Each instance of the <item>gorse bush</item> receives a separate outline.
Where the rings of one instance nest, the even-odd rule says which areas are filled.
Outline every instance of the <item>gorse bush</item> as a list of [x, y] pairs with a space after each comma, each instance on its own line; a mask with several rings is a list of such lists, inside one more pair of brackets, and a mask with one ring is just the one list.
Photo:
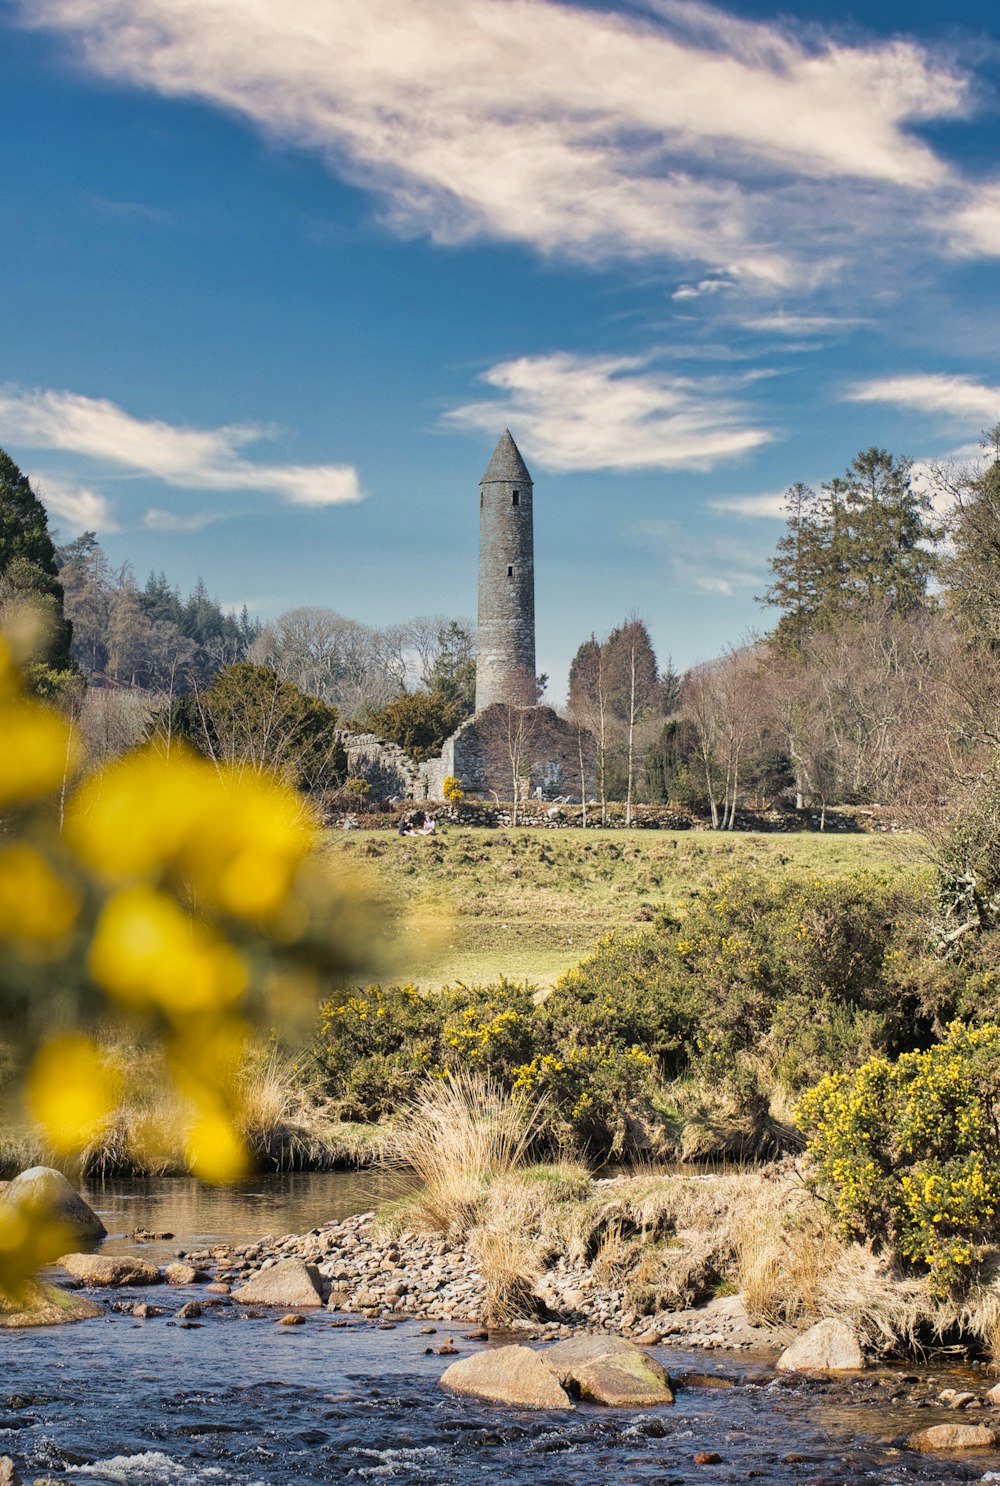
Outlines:
[[[543, 1000], [526, 985], [455, 986], [426, 996], [411, 986], [371, 989], [325, 1004], [313, 1052], [312, 1073], [346, 1119], [375, 1120], [387, 1117], [426, 1075], [474, 1070], [511, 1089], [546, 1095], [546, 1124], [554, 1145], [579, 1147], [598, 1157], [641, 1148], [678, 1149], [681, 1128], [696, 1104], [706, 1131], [699, 1149], [766, 1150], [798, 1136], [774, 1116], [825, 1073], [858, 1066], [877, 1053], [893, 1054], [929, 1043], [941, 1011], [953, 1011], [959, 988], [955, 976], [928, 971], [914, 946], [913, 893], [866, 873], [838, 882], [774, 880], [751, 872], [725, 879], [674, 915], [662, 913], [647, 930], [607, 938]], [[711, 1111], [725, 1111], [729, 1134]]]
[[871, 1240], [928, 1271], [936, 1293], [943, 1295], [967, 1281], [1000, 1235], [1000, 1028], [991, 1023], [976, 1028], [955, 1022], [941, 1043], [925, 1051], [903, 1054], [894, 1063], [879, 1056], [851, 1073], [832, 1073], [801, 1099], [798, 1116], [817, 1164], [820, 1189], [846, 1237]]
[[662, 1079], [692, 1073], [709, 1082], [722, 1082], [739, 1066], [756, 1070], [774, 1085], [794, 1094], [828, 1070], [862, 1062], [876, 1050], [893, 1051], [929, 1034], [930, 1021], [906, 980], [910, 959], [904, 924], [913, 907], [912, 893], [868, 873], [837, 882], [775, 880], [750, 872], [729, 877], [690, 904], [682, 918], [665, 916], [647, 932], [627, 938], [608, 938], [589, 959], [563, 977], [545, 1006], [546, 1018], [565, 1027], [575, 1023], [577, 1041], [600, 1041], [616, 1036], [649, 1052]]

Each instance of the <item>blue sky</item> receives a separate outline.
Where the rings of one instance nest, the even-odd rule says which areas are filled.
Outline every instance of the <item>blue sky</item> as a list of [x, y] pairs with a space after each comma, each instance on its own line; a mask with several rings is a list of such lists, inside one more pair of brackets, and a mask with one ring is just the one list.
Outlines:
[[517, 0], [0, 0], [0, 293], [0, 442], [34, 478], [62, 535], [96, 526], [113, 562], [164, 571], [185, 589], [201, 574], [217, 596], [267, 618], [297, 604], [322, 604], [374, 624], [428, 612], [474, 614], [479, 478], [501, 429], [508, 423], [535, 478], [538, 657], [559, 697], [576, 644], [636, 610], [647, 618], [659, 655], [686, 666], [769, 622], [758, 606], [786, 486], [839, 474], [858, 448], [877, 443], [922, 461], [967, 452], [1000, 414], [1000, 168], [996, 87], [1000, 23], [986, 4], [893, 3], [706, 6], [691, 0], [651, 0], [643, 6]]

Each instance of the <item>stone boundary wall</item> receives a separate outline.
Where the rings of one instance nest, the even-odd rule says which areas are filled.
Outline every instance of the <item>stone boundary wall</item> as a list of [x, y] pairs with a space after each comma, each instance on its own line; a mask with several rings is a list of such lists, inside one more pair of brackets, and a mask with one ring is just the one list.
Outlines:
[[[820, 832], [821, 814], [818, 810], [775, 810], [737, 813], [734, 831], [783, 834]], [[432, 814], [439, 822], [464, 827], [492, 829], [510, 827], [513, 822], [512, 805], [467, 801], [455, 806], [431, 801]], [[876, 808], [846, 807], [840, 810], [826, 810], [825, 834], [875, 834], [905, 832], [907, 826], [885, 811]], [[708, 831], [712, 829], [709, 817], [668, 806], [634, 806], [631, 829]], [[518, 827], [556, 830], [583, 826], [582, 809], [578, 804], [554, 805], [532, 800], [518, 806]], [[383, 813], [352, 813], [357, 826], [366, 829], [396, 829], [401, 816], [418, 802], [409, 800], [405, 805]], [[588, 804], [586, 829], [626, 829], [624, 806], [610, 806], [602, 828], [599, 806]]]

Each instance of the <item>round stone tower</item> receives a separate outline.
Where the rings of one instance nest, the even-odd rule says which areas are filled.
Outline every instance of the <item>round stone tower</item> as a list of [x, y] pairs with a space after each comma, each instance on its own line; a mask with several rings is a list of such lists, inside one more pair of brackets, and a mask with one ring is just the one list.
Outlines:
[[495, 703], [533, 705], [535, 701], [535, 628], [533, 551], [532, 480], [510, 432], [505, 429], [480, 483], [480, 552], [477, 639], [476, 708], [478, 712]]

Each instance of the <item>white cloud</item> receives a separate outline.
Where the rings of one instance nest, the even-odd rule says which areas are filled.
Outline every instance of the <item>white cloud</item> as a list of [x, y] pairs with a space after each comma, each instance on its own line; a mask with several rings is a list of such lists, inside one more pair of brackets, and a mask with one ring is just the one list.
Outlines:
[[32, 449], [44, 448], [70, 452], [90, 459], [107, 461], [180, 488], [226, 491], [239, 489], [271, 492], [294, 504], [317, 506], [356, 502], [363, 497], [356, 470], [347, 465], [270, 465], [249, 460], [239, 452], [247, 445], [267, 436], [267, 430], [253, 425], [237, 425], [211, 429], [181, 428], [159, 420], [138, 420], [109, 400], [92, 398], [66, 391], [25, 390], [0, 385], [0, 424], [5, 440]]
[[753, 495], [736, 495], [713, 498], [708, 501], [709, 508], [723, 512], [733, 513], [746, 518], [782, 519], [785, 515], [786, 492], [776, 492]]
[[1000, 183], [988, 183], [968, 192], [965, 202], [950, 219], [950, 240], [953, 251], [963, 256], [1000, 256]]
[[856, 385], [844, 395], [848, 401], [885, 403], [922, 412], [950, 417], [971, 426], [995, 423], [1000, 417], [1000, 388], [976, 382], [969, 376], [933, 373], [905, 375], [871, 380]]
[[754, 425], [727, 387], [716, 379], [700, 380], [652, 370], [639, 358], [590, 357], [559, 353], [500, 362], [481, 377], [499, 396], [458, 407], [445, 417], [449, 424], [494, 434], [507, 423], [528, 457], [551, 470], [706, 469], [769, 441], [772, 433]]
[[72, 532], [95, 531], [107, 533], [119, 530], [106, 497], [93, 489], [66, 481], [61, 477], [45, 473], [33, 476], [32, 482], [36, 492], [50, 514], [65, 522]]
[[884, 228], [888, 192], [938, 192], [953, 179], [949, 166], [910, 126], [964, 115], [971, 109], [969, 82], [945, 61], [905, 38], [853, 45], [784, 23], [743, 21], [701, 3], [664, 3], [649, 18], [549, 0], [295, 0], [20, 0], [24, 24], [57, 30], [69, 36], [74, 55], [95, 72], [175, 96], [201, 99], [243, 117], [275, 139], [321, 152], [341, 175], [382, 195], [394, 225], [449, 243], [486, 235], [586, 258], [654, 254], [734, 266], [741, 277], [775, 286], [803, 276], [795, 255], [816, 260], [825, 230], [835, 235], [852, 217], [820, 191], [811, 202], [782, 202], [782, 182], [877, 186]]

